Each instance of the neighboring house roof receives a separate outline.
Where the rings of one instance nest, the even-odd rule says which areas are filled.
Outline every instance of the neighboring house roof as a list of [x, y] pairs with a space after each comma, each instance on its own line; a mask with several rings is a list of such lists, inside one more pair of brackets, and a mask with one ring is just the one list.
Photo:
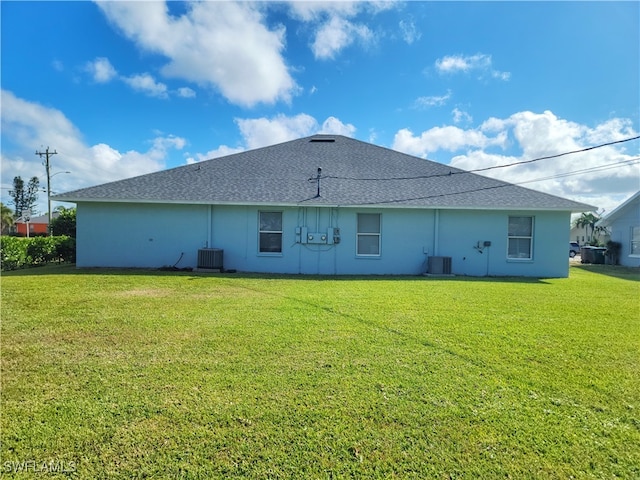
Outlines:
[[626, 210], [634, 205], [640, 206], [640, 191], [638, 191], [628, 199], [613, 210], [601, 218], [597, 223], [598, 226], [610, 226], [620, 215], [624, 214]]
[[[38, 216], [34, 217], [30, 217], [29, 221], [27, 222], [30, 224], [48, 224], [48, 214]], [[13, 223], [27, 223], [25, 219], [26, 218], [20, 217]], [[57, 212], [53, 212], [52, 214], [52, 218], [54, 219], [58, 217], [59, 213]]]
[[[77, 202], [132, 202], [198, 204], [346, 206], [366, 205], [383, 207], [552, 210], [580, 212], [594, 210], [595, 207], [518, 186], [339, 135], [317, 135], [158, 172], [56, 195], [55, 200]], [[319, 198], [316, 179], [318, 167], [322, 168]]]

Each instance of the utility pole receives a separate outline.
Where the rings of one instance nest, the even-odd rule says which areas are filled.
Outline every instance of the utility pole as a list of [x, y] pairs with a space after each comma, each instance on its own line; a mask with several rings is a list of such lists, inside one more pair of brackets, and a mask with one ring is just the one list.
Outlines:
[[47, 182], [47, 190], [48, 212], [48, 232], [50, 236], [53, 234], [51, 227], [51, 200], [50, 177], [51, 179], [50, 170], [50, 163], [49, 158], [57, 153], [57, 151], [50, 152], [48, 146], [44, 152], [37, 151], [34, 153], [42, 158], [44, 157], [43, 164], [46, 168]]

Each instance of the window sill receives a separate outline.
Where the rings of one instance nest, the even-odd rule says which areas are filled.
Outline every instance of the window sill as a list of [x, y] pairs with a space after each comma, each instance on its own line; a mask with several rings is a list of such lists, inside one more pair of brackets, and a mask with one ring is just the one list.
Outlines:
[[509, 263], [534, 263], [534, 259], [530, 258], [525, 258], [521, 259], [515, 258], [508, 258], [505, 260]]

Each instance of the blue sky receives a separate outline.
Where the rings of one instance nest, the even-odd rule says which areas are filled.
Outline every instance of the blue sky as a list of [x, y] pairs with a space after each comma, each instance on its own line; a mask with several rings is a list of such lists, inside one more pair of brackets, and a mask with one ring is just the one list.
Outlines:
[[[6, 205], [14, 176], [38, 177], [46, 187], [45, 169], [35, 151], [49, 147], [59, 153], [52, 158], [52, 191], [56, 193], [173, 167], [322, 132], [341, 134], [461, 168], [473, 169], [506, 164], [635, 137], [640, 130], [640, 4], [636, 2], [294, 2], [290, 3], [260, 2], [2, 2], [1, 11], [2, 200]], [[582, 153], [520, 166], [490, 170], [485, 174], [590, 204], [608, 212], [640, 188], [640, 141], [636, 140]], [[39, 207], [46, 212], [46, 192], [41, 193]]]

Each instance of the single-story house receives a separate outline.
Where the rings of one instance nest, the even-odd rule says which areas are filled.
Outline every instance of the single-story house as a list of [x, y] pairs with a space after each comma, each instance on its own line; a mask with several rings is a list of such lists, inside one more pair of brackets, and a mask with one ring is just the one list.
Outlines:
[[[44, 235], [48, 234], [48, 227], [49, 225], [48, 214], [31, 217], [19, 217], [14, 223], [13, 228], [18, 236], [27, 236]], [[57, 212], [53, 212], [52, 217], [53, 219], [57, 218], [58, 214]]]
[[604, 244], [610, 239], [608, 233], [598, 231], [592, 234], [591, 227], [584, 227], [586, 226], [579, 227], [572, 224], [570, 232], [570, 240], [577, 243], [582, 246], [589, 241], [590, 236], [592, 236], [599, 242]]
[[568, 273], [567, 248], [571, 213], [594, 210], [592, 206], [549, 195], [339, 135], [318, 135], [57, 195], [54, 200], [77, 203], [77, 267], [207, 267], [263, 273], [412, 275], [428, 272], [478, 276], [566, 277]]
[[598, 225], [609, 228], [611, 233], [611, 241], [618, 242], [621, 246], [618, 258], [620, 264], [625, 266], [640, 267], [640, 190], [623, 203], [599, 220]]

